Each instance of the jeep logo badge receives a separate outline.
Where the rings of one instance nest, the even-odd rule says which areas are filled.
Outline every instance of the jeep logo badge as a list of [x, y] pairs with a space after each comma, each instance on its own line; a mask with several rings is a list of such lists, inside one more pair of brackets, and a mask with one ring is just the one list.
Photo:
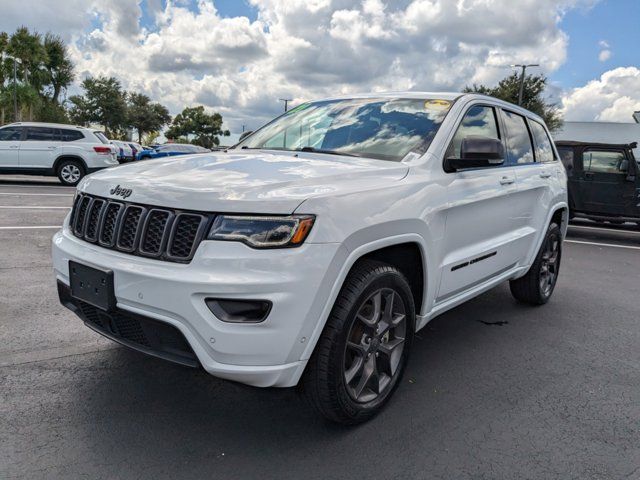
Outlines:
[[128, 198], [132, 193], [132, 189], [128, 189], [120, 187], [120, 185], [116, 186], [110, 190], [110, 194], [113, 195], [122, 197], [124, 199]]

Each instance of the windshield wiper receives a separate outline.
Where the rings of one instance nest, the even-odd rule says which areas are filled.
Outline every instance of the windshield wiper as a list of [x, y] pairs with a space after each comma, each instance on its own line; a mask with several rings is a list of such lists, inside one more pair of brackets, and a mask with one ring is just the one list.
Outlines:
[[340, 155], [354, 157], [359, 157], [360, 155], [349, 153], [333, 150], [319, 149], [310, 146], [306, 146], [296, 150], [298, 151], [314, 153], [318, 153], [336, 155]]

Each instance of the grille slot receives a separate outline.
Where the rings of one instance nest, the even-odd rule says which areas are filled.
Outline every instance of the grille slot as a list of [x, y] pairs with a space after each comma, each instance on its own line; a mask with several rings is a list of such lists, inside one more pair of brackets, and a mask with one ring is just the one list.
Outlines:
[[104, 206], [106, 201], [99, 199], [95, 199], [91, 204], [88, 210], [87, 224], [85, 232], [85, 239], [89, 241], [93, 242], [97, 241], [98, 230], [100, 217]]
[[120, 226], [117, 244], [117, 247], [125, 251], [132, 252], [136, 248], [139, 235], [139, 229], [144, 211], [142, 207], [130, 205], [126, 207]]
[[153, 209], [148, 213], [143, 231], [140, 247], [140, 252], [147, 255], [154, 256], [160, 255], [165, 245], [167, 228], [171, 219], [172, 215], [169, 211], [157, 209]]
[[196, 241], [198, 238], [204, 218], [202, 215], [190, 214], [179, 214], [175, 220], [172, 231], [168, 253], [172, 257], [182, 259], [191, 257]]
[[123, 252], [172, 262], [187, 263], [191, 260], [214, 214], [168, 209], [117, 201], [85, 194], [80, 194], [75, 200], [71, 215], [72, 232], [78, 238], [98, 244], [103, 247]]
[[75, 220], [74, 229], [74, 233], [80, 238], [84, 237], [84, 232], [86, 215], [89, 205], [91, 202], [91, 197], [85, 196], [80, 199], [78, 204], [76, 213], [73, 217]]
[[102, 246], [113, 247], [115, 240], [116, 227], [123, 209], [123, 204], [112, 202], [106, 206], [105, 213], [102, 219], [102, 223], [99, 230], [100, 230], [99, 241]]

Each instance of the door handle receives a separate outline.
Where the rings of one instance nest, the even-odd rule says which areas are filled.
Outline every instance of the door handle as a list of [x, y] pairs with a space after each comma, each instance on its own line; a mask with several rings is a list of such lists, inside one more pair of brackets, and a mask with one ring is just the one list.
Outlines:
[[17, 149], [20, 147], [16, 146], [13, 145], [8, 148], [12, 149]]
[[52, 150], [58, 148], [55, 146], [49, 146], [48, 149]]
[[515, 179], [514, 178], [506, 177], [502, 177], [500, 180], [500, 184], [503, 185], [509, 185], [514, 183], [515, 181]]
[[547, 179], [545, 178], [550, 178], [552, 175], [553, 174], [546, 172], [544, 172], [539, 174], [540, 178]]

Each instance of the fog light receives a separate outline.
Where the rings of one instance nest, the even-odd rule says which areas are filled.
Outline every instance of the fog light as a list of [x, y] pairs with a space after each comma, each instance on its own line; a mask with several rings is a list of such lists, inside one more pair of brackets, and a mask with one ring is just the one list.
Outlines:
[[205, 298], [206, 304], [212, 313], [219, 319], [225, 322], [236, 323], [258, 323], [263, 321], [267, 318], [272, 306], [272, 302], [265, 300], [242, 300]]

